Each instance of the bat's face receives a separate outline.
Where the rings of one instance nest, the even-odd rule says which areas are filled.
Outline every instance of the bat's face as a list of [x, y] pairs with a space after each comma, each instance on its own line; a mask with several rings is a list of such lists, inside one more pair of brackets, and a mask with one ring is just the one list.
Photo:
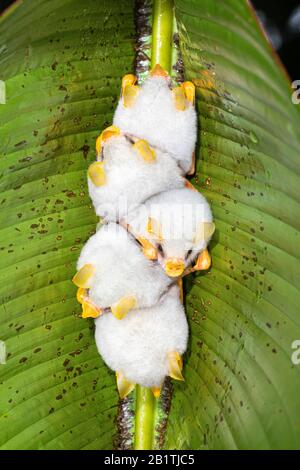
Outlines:
[[174, 223], [171, 232], [167, 230], [165, 224], [155, 219], [149, 218], [147, 225], [147, 229], [151, 243], [155, 248], [157, 256], [157, 260], [169, 277], [178, 277], [183, 275], [185, 271], [206, 249], [209, 242], [213, 234], [215, 227], [213, 222], [198, 222], [194, 230], [187, 230], [183, 233], [179, 232], [176, 233], [175, 225]]

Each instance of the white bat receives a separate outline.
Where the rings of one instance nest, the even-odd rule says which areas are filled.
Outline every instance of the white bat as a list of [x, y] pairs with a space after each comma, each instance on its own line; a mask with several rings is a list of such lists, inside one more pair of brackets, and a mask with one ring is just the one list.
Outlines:
[[150, 145], [155, 146], [170, 154], [179, 164], [185, 174], [191, 171], [193, 164], [193, 156], [197, 133], [197, 120], [194, 105], [195, 88], [192, 82], [186, 82], [171, 89], [170, 77], [158, 64], [152, 71], [141, 87], [136, 86], [136, 76], [129, 74], [124, 77], [122, 83], [122, 94], [114, 116], [113, 124], [127, 133], [148, 141]]
[[156, 255], [159, 262], [169, 277], [178, 277], [183, 275], [198, 256], [197, 262], [194, 269], [207, 269], [210, 265], [210, 256], [207, 250], [207, 246], [215, 229], [210, 207], [207, 201], [198, 191], [188, 188], [182, 188], [163, 192], [150, 198], [133, 214], [129, 216], [123, 222], [135, 236], [147, 241], [152, 248], [151, 253], [154, 260]]
[[88, 170], [88, 181], [89, 193], [97, 214], [108, 221], [118, 221], [120, 217], [135, 210], [137, 206], [156, 193], [169, 189], [183, 187], [184, 181], [182, 173], [175, 160], [166, 153], [152, 147], [144, 140], [125, 134], [115, 127], [111, 126], [102, 132], [97, 144], [98, 160], [91, 165]]
[[79, 287], [78, 294], [78, 299], [82, 304], [83, 310], [82, 317], [96, 317], [109, 310], [118, 319], [122, 319], [131, 309], [149, 307], [157, 303], [172, 282], [164, 272], [156, 261], [151, 261], [144, 256], [140, 244], [123, 228], [119, 224], [111, 223], [101, 227], [87, 242], [83, 247], [77, 263], [78, 271], [72, 281]]
[[121, 398], [127, 395], [137, 384], [151, 388], [155, 396], [159, 396], [163, 381], [166, 376], [170, 376], [178, 380], [183, 380], [181, 355], [185, 352], [188, 338], [188, 327], [183, 307], [179, 297], [179, 288], [174, 284], [155, 306], [131, 311], [122, 321], [118, 321], [111, 313], [102, 314], [95, 322], [96, 327], [95, 336], [97, 346], [100, 354], [106, 363], [117, 375], [117, 384]]

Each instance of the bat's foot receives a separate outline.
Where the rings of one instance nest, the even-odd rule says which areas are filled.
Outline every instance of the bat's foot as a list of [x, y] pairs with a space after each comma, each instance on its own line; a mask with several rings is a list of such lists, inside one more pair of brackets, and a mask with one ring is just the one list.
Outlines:
[[194, 267], [194, 270], [206, 270], [210, 268], [211, 264], [211, 257], [207, 249], [206, 249], [198, 256], [197, 261]]
[[116, 303], [111, 306], [111, 311], [114, 316], [118, 319], [120, 320], [124, 318], [130, 310], [136, 307], [137, 302], [136, 297], [132, 296], [126, 296], [122, 298]]
[[180, 354], [176, 351], [168, 353], [169, 374], [169, 376], [175, 379], [176, 380], [184, 381], [184, 377], [182, 375], [183, 362]]
[[120, 135], [121, 133], [120, 129], [117, 127], [113, 125], [111, 125], [102, 131], [102, 132], [96, 141], [96, 148], [97, 158], [101, 157], [101, 152], [103, 145], [106, 141], [112, 137], [116, 137]]
[[151, 148], [149, 144], [146, 140], [141, 139], [136, 141], [133, 145], [133, 147], [139, 154], [143, 159], [146, 163], [151, 163], [155, 161], [156, 157], [155, 151]]
[[90, 264], [85, 264], [75, 275], [72, 280], [73, 283], [78, 287], [83, 288], [87, 288], [91, 287], [91, 281], [96, 271], [96, 269], [94, 265]]
[[98, 187], [104, 185], [106, 181], [106, 177], [104, 167], [104, 162], [100, 162], [96, 161], [89, 166], [88, 171], [88, 176], [94, 185]]
[[184, 271], [185, 267], [185, 265], [184, 260], [179, 259], [175, 258], [171, 258], [166, 261], [165, 265], [165, 269], [166, 273], [169, 277], [178, 277], [182, 275]]
[[151, 387], [151, 390], [155, 398], [158, 399], [160, 396], [162, 387]]
[[125, 377], [123, 373], [118, 371], [117, 373], [116, 371], [116, 376], [117, 386], [120, 398], [122, 399], [124, 398], [135, 388], [135, 384], [132, 383], [128, 381]]

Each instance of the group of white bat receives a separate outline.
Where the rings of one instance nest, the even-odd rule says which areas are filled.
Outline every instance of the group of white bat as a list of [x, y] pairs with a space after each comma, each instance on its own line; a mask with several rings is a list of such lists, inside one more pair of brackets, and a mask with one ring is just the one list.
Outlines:
[[136, 84], [136, 77], [130, 74], [123, 76], [121, 96], [113, 120], [113, 125], [105, 129], [96, 141], [97, 160], [88, 168], [88, 180], [89, 192], [97, 215], [102, 218], [102, 225], [83, 247], [77, 265], [78, 270], [72, 281], [78, 286], [77, 299], [82, 305], [82, 316], [95, 318], [95, 337], [99, 352], [108, 366], [116, 372], [118, 390], [122, 398], [132, 391], [136, 384], [151, 388], [155, 397], [159, 397], [162, 385], [166, 375], [182, 381], [182, 355], [186, 350], [188, 335], [188, 326], [182, 302], [180, 282], [183, 276], [192, 271], [209, 268], [211, 262], [207, 247], [215, 228], [208, 202], [184, 177], [193, 168], [197, 128], [197, 120], [194, 106], [195, 92], [193, 83], [185, 82], [178, 86], [172, 86], [170, 76], [157, 64], [141, 87]]

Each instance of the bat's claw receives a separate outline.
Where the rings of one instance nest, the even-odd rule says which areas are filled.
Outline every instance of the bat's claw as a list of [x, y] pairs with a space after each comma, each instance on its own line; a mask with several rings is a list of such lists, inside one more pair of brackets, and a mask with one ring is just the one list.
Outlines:
[[75, 275], [72, 280], [73, 283], [78, 287], [83, 288], [87, 288], [91, 287], [91, 281], [96, 271], [96, 269], [94, 265], [90, 264], [85, 264]]
[[122, 298], [116, 303], [111, 306], [111, 311], [114, 316], [118, 319], [120, 320], [124, 318], [130, 310], [136, 307], [137, 302], [136, 297], [132, 296], [126, 296]]
[[118, 371], [117, 373], [116, 371], [116, 376], [117, 386], [120, 398], [122, 399], [124, 398], [135, 388], [135, 384], [132, 383], [127, 380], [122, 372]]
[[181, 356], [177, 351], [172, 352], [168, 353], [169, 374], [169, 376], [175, 379], [176, 380], [184, 381], [184, 377], [182, 376], [182, 372], [183, 364]]

